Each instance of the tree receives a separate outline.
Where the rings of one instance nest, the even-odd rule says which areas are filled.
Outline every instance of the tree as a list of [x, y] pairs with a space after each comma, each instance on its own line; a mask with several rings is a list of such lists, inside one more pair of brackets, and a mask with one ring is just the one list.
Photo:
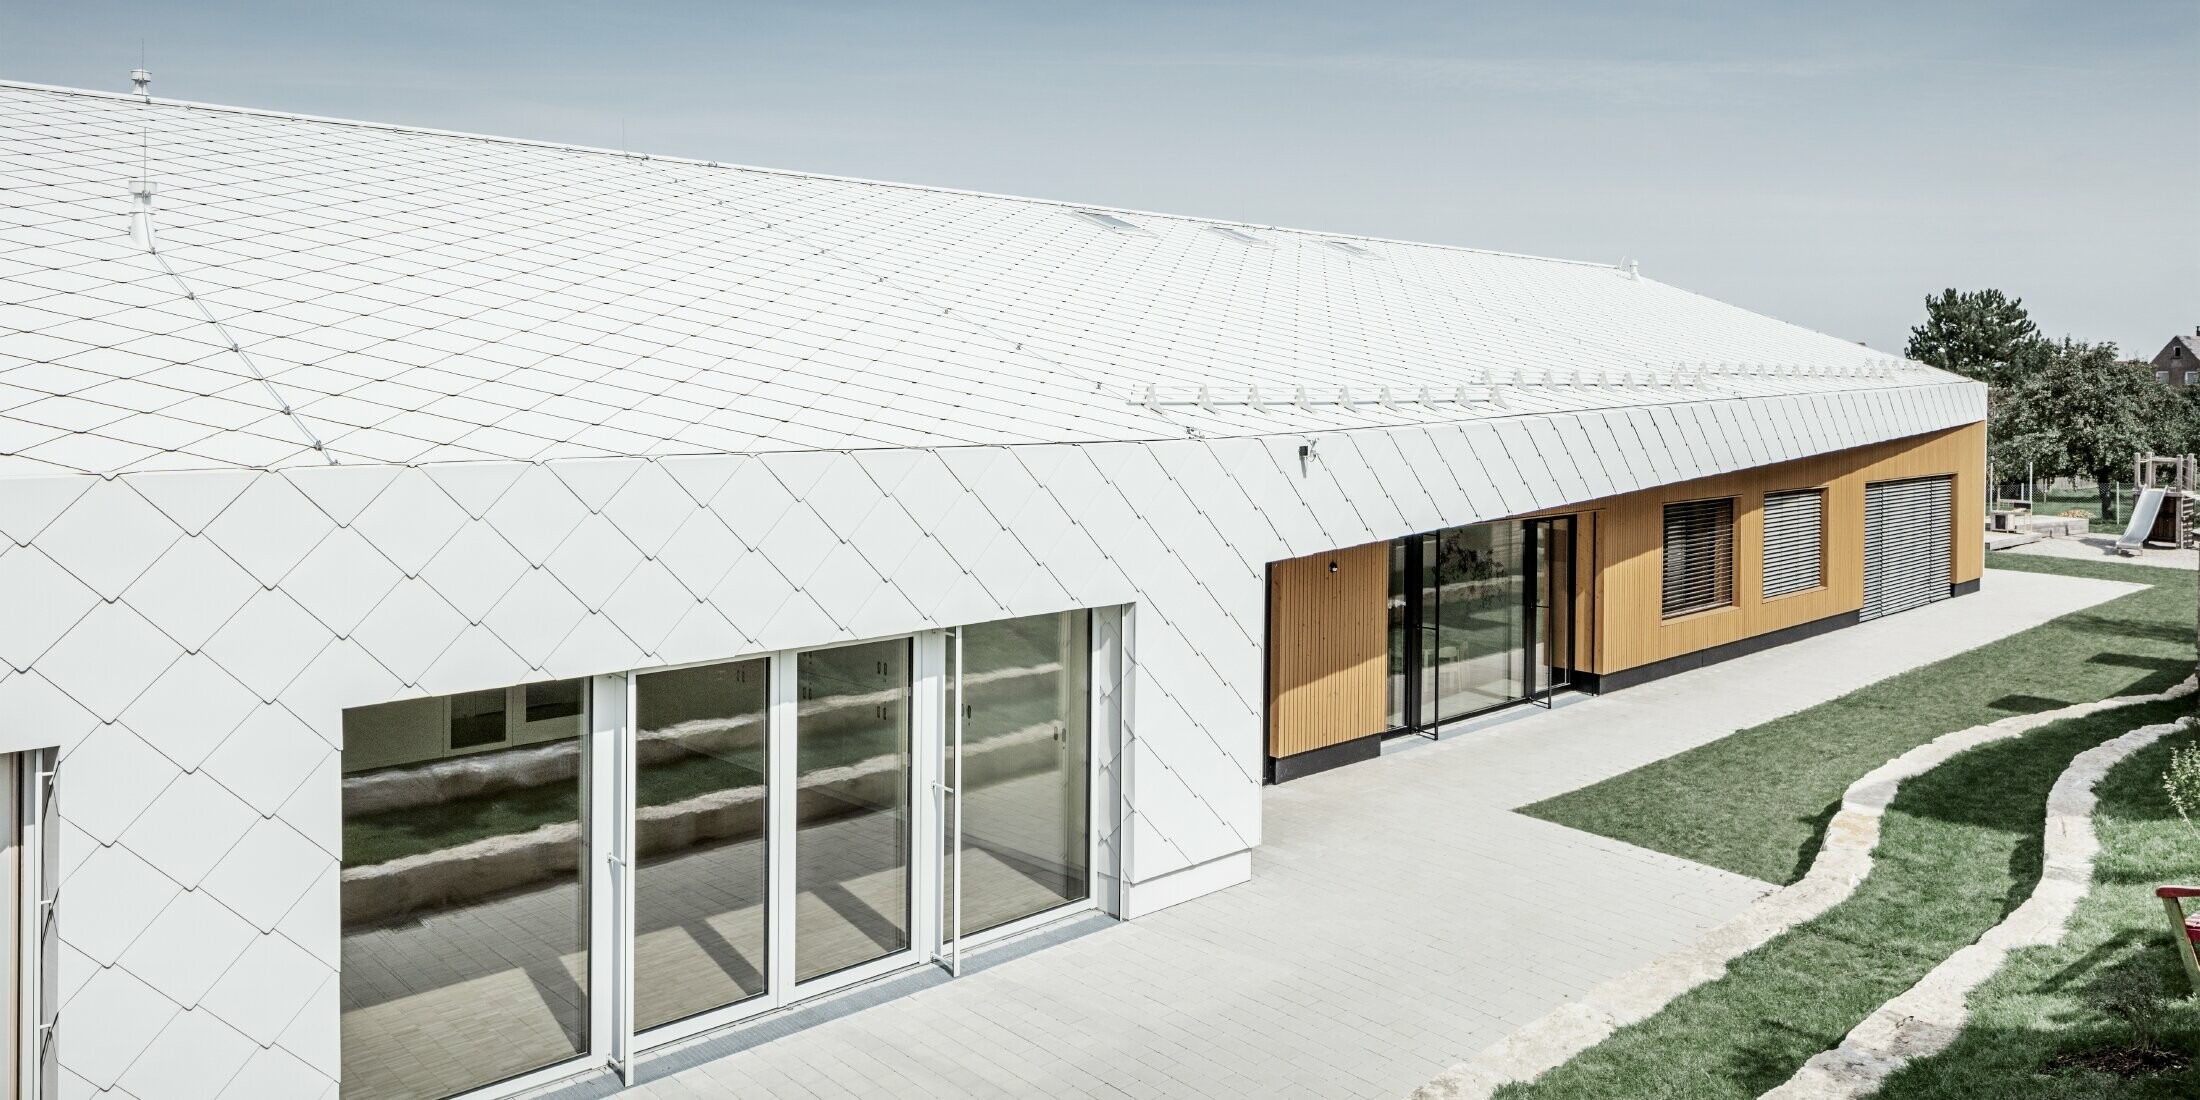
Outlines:
[[[2166, 429], [2161, 443], [2164, 450], [2172, 454], [2200, 453], [2200, 388], [2186, 387], [2164, 388], [2171, 396], [2167, 403]], [[2151, 376], [2152, 363], [2131, 362], [2132, 369]]]
[[2157, 449], [2176, 431], [2177, 399], [2153, 380], [2150, 371], [2119, 360], [2114, 343], [2091, 345], [2066, 339], [2031, 356], [2027, 375], [1995, 401], [1991, 426], [1997, 462], [2016, 469], [2028, 461], [2053, 474], [2087, 475], [2097, 480], [2102, 518], [2114, 520], [2114, 484], [2138, 453]]
[[1996, 288], [1964, 293], [1950, 287], [1940, 294], [1926, 296], [1927, 320], [1912, 329], [1904, 356], [1998, 386], [2014, 385], [2035, 365], [2047, 347], [2018, 299], [2007, 298]]

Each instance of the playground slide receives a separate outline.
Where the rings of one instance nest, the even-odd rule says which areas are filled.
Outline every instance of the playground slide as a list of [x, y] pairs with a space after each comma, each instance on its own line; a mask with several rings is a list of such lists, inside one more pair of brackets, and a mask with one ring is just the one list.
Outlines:
[[2164, 498], [2165, 490], [2159, 487], [2151, 487], [2143, 490], [2134, 504], [2128, 529], [2117, 541], [2116, 548], [2120, 551], [2139, 550], [2152, 529], [2158, 512]]

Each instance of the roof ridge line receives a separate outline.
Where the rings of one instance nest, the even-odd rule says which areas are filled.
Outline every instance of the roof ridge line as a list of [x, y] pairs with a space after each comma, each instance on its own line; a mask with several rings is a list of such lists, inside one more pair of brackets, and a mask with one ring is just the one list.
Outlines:
[[870, 186], [885, 187], [1160, 219], [1411, 248], [1421, 248], [1530, 261], [1619, 270], [1620, 264], [1457, 245], [1149, 210], [918, 183], [644, 153], [571, 143], [305, 113], [45, 84], [0, 78], [0, 88], [115, 100], [127, 103], [184, 108], [523, 146], [561, 151]]

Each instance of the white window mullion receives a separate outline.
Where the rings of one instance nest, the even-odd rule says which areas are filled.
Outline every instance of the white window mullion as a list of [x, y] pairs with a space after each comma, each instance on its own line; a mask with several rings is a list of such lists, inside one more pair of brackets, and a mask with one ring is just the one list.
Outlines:
[[766, 1000], [775, 1005], [785, 1003], [795, 983], [794, 930], [796, 887], [794, 856], [797, 775], [795, 749], [798, 703], [797, 653], [784, 650], [772, 656], [767, 748], [767, 970], [769, 990]]
[[43, 1100], [58, 1095], [54, 991], [50, 979], [58, 948], [59, 905], [52, 875], [56, 851], [56, 831], [49, 827], [54, 791], [54, 749], [20, 752], [13, 757], [13, 800], [17, 881], [16, 1052], [17, 1095], [27, 1100]]
[[1128, 827], [1123, 810], [1127, 802], [1123, 746], [1125, 687], [1122, 656], [1128, 610], [1118, 607], [1096, 609], [1091, 618], [1090, 686], [1091, 781], [1088, 787], [1089, 836], [1088, 864], [1096, 906], [1114, 917], [1124, 913], [1122, 879], [1126, 861], [1121, 856], [1128, 839]]
[[595, 676], [590, 681], [589, 731], [583, 751], [587, 766], [583, 817], [588, 866], [590, 1055], [630, 1083], [632, 1066], [632, 984], [633, 916], [632, 879], [634, 796], [630, 674]]
[[912, 776], [915, 796], [911, 800], [914, 843], [911, 873], [913, 886], [911, 944], [928, 945], [933, 962], [945, 958], [946, 927], [942, 919], [941, 893], [944, 843], [943, 738], [942, 728], [946, 704], [946, 633], [934, 631], [916, 635], [911, 705]]

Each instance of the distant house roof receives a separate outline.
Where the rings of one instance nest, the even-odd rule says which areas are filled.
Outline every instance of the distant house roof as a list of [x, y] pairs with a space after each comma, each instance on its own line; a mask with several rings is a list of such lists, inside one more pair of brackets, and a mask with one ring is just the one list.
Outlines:
[[[1945, 385], [1960, 379], [1603, 265], [62, 89], [0, 83], [0, 475], [363, 462], [380, 463], [1174, 438], [1301, 431], [1827, 392]], [[132, 239], [133, 178], [151, 178], [153, 252]]]
[[[2155, 356], [2152, 362], [2157, 366], [2166, 366], [2174, 359], [2191, 366], [2200, 366], [2192, 361], [2200, 358], [2200, 337], [2181, 334], [2171, 338]], [[2175, 355], [2173, 349], [2183, 348], [2182, 357]]]

